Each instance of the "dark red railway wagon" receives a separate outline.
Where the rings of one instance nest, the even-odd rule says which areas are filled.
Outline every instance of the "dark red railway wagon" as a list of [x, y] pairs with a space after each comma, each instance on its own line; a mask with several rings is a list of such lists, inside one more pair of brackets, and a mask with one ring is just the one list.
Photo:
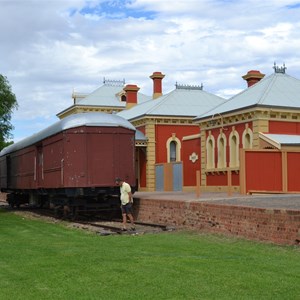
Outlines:
[[31, 202], [38, 203], [47, 199], [53, 204], [58, 204], [76, 206], [83, 206], [89, 203], [101, 203], [110, 196], [118, 194], [119, 188], [115, 186], [115, 177], [123, 177], [134, 189], [135, 183], [135, 128], [126, 120], [118, 116], [104, 113], [81, 113], [66, 117], [42, 131], [24, 140], [14, 144], [2, 150], [0, 154], [0, 177], [1, 191], [11, 194], [10, 200], [13, 204], [16, 198]]

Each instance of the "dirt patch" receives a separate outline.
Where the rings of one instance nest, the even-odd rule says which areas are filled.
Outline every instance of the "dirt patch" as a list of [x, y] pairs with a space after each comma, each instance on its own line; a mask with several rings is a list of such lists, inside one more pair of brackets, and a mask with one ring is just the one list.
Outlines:
[[[97, 221], [92, 223], [95, 225], [87, 224], [83, 224], [80, 222], [65, 220], [46, 215], [40, 212], [27, 209], [13, 210], [6, 204], [1, 206], [17, 215], [30, 220], [38, 220], [49, 223], [61, 225], [71, 229], [77, 229], [82, 230], [88, 233], [101, 235], [101, 236], [121, 234], [138, 235], [158, 233], [162, 233], [162, 229], [138, 224], [135, 225], [135, 230], [130, 230], [130, 224], [128, 224], [128, 231], [121, 231], [122, 227], [122, 223], [117, 221]], [[166, 231], [171, 231], [176, 230], [173, 228], [171, 228]], [[114, 230], [110, 230], [109, 228], [114, 228]]]

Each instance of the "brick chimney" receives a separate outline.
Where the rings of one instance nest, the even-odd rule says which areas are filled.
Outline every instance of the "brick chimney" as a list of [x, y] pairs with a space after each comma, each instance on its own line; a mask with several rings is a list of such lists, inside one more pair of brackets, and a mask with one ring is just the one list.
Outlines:
[[122, 89], [125, 91], [126, 95], [126, 109], [128, 109], [136, 105], [137, 103], [137, 94], [140, 88], [136, 85], [129, 85], [131, 84], [127, 85]]
[[162, 79], [166, 76], [159, 72], [154, 72], [150, 77], [153, 81], [153, 99], [155, 99], [161, 96], [162, 96]]
[[254, 70], [250, 70], [246, 75], [242, 76], [243, 79], [247, 81], [248, 87], [248, 88], [260, 81], [260, 80], [266, 75], [259, 72], [261, 71]]

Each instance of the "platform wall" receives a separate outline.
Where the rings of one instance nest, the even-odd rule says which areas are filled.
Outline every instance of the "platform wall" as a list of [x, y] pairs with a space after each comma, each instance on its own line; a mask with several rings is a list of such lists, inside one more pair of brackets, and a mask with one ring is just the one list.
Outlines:
[[195, 230], [234, 235], [249, 239], [272, 242], [278, 244], [289, 244], [291, 245], [300, 243], [300, 212], [291, 210], [266, 209], [237, 206], [223, 205], [193, 201], [165, 200], [135, 199], [135, 216], [138, 221], [176, 226]]

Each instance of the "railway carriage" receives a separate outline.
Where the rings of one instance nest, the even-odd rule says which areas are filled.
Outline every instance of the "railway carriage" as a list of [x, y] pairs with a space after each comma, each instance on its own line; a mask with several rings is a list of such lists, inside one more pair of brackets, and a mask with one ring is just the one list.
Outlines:
[[79, 113], [67, 117], [38, 133], [5, 148], [0, 153], [0, 181], [1, 191], [9, 194], [7, 200], [11, 206], [19, 205], [23, 203], [42, 205], [46, 203], [53, 207], [66, 206], [76, 211], [83, 210], [105, 209], [115, 205], [119, 189], [115, 184], [115, 177], [123, 177], [134, 189], [135, 183], [135, 128], [127, 120], [115, 115], [96, 112], [92, 113]]

